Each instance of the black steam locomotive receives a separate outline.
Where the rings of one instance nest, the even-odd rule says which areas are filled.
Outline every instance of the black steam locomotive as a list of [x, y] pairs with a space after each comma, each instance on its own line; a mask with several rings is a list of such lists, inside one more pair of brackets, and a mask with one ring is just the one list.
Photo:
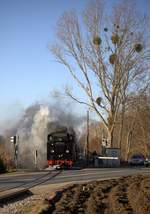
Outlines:
[[50, 133], [47, 138], [47, 157], [48, 165], [52, 166], [57, 165], [66, 166], [71, 167], [76, 159], [76, 148], [75, 135], [74, 133], [70, 133], [67, 129], [62, 129], [64, 130], [60, 130]]

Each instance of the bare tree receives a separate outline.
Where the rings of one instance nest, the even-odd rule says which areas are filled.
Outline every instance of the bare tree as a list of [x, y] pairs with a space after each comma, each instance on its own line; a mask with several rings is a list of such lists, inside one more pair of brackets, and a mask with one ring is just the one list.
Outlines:
[[126, 105], [126, 111], [124, 117], [124, 125], [123, 132], [124, 138], [122, 143], [122, 147], [125, 159], [128, 160], [129, 154], [137, 152], [137, 153], [141, 153], [144, 155], [148, 155], [150, 151], [150, 146], [149, 142], [150, 138], [150, 123], [149, 119], [150, 115], [150, 97], [147, 92], [143, 91], [142, 91], [137, 95], [129, 96]]
[[[127, 96], [134, 91], [139, 90], [149, 81], [149, 63], [150, 55], [148, 31], [149, 27], [148, 18], [138, 13], [134, 5], [129, 1], [123, 1], [115, 6], [111, 14], [105, 15], [105, 1], [96, 0], [91, 1], [83, 13], [81, 18], [73, 11], [64, 13], [60, 19], [57, 26], [57, 40], [55, 44], [51, 46], [51, 50], [55, 56], [59, 63], [61, 63], [66, 67], [81, 90], [84, 94], [85, 99], [76, 96], [73, 90], [66, 88], [66, 93], [74, 100], [81, 104], [84, 104], [94, 110], [107, 128], [108, 132], [108, 138], [111, 148], [113, 145], [113, 138], [116, 120], [117, 120], [118, 113], [122, 108], [122, 118], [123, 118]], [[122, 128], [123, 126], [123, 119], [122, 121]]]

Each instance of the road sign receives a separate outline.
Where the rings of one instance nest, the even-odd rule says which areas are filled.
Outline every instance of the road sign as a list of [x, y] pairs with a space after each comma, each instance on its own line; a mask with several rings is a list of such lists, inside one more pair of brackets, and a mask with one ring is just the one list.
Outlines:
[[118, 157], [119, 159], [120, 155], [120, 149], [118, 148], [106, 148], [106, 155], [112, 157]]

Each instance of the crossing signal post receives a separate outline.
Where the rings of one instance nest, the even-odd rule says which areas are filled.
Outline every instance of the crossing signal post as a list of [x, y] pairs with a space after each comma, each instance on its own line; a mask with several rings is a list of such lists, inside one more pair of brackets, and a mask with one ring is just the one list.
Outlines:
[[[16, 168], [17, 170], [18, 164], [18, 149], [19, 135], [17, 140], [17, 136], [11, 136], [10, 139], [10, 143], [11, 141], [14, 145], [14, 160]], [[18, 141], [18, 142], [17, 143], [17, 141]]]
[[107, 140], [106, 138], [102, 138], [102, 155], [105, 156], [106, 154], [107, 143], [108, 145]]
[[10, 142], [14, 143], [15, 145], [16, 143], [16, 136], [11, 136], [10, 138]]

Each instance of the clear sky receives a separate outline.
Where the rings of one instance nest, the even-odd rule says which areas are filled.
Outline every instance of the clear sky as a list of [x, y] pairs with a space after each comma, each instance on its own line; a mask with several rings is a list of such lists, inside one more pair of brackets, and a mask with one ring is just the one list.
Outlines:
[[[68, 73], [62, 66], [56, 62], [48, 49], [48, 44], [54, 39], [56, 23], [61, 14], [65, 11], [73, 8], [81, 12], [88, 0], [0, 0], [0, 97], [0, 120], [3, 119], [13, 113], [17, 110], [25, 107], [39, 100], [47, 99], [51, 100], [50, 91], [57, 89], [62, 89], [68, 82], [73, 85], [73, 82]], [[137, 2], [139, 9], [147, 13], [150, 11], [150, 0], [137, 0]], [[111, 6], [118, 0], [108, 0], [109, 6]]]

